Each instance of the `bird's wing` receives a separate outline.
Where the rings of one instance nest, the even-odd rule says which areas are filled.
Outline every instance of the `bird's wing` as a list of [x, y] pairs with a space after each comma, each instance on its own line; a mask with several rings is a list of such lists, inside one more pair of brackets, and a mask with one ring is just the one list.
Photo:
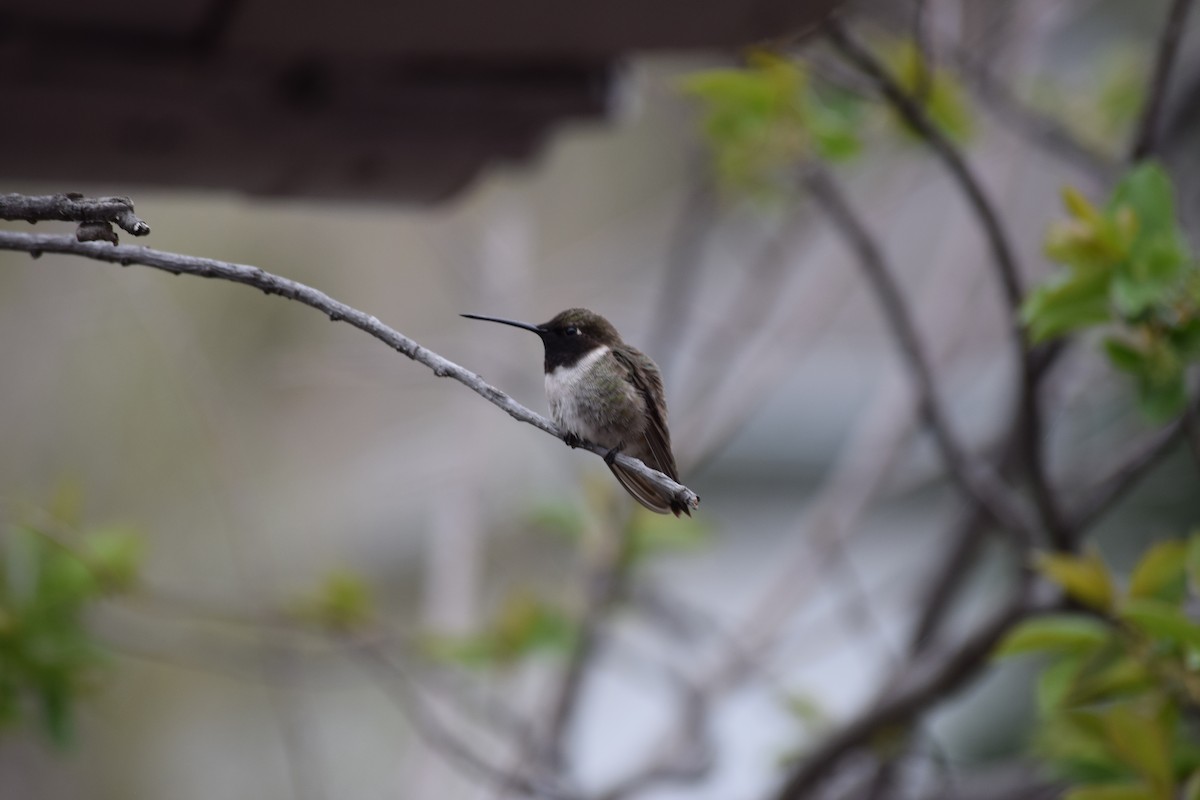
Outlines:
[[660, 372], [652, 360], [632, 347], [625, 346], [613, 348], [612, 353], [628, 372], [630, 380], [638, 391], [645, 403], [648, 422], [644, 434], [645, 449], [651, 458], [646, 461], [647, 465], [678, 481], [677, 469], [671, 448], [670, 437], [666, 421], [664, 404], [659, 402], [664, 396], [664, 388]]

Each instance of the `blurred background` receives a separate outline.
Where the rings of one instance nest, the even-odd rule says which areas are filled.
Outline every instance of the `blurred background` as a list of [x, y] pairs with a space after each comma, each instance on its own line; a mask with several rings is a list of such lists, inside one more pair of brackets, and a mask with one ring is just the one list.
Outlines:
[[[966, 511], [919, 420], [913, 385], [852, 249], [801, 189], [742, 184], [718, 158], [697, 74], [740, 66], [756, 46], [806, 59], [806, 77], [846, 99], [856, 153], [829, 166], [896, 271], [958, 431], [971, 450], [991, 454], [1005, 435], [1016, 374], [1008, 319], [978, 222], [944, 167], [813, 31], [835, 2], [639, 4], [334, 4], [202, 1], [0, 9], [0, 53], [8, 99], [0, 146], [4, 192], [131, 195], [154, 248], [248, 264], [303, 282], [373, 315], [544, 414], [540, 345], [532, 336], [459, 318], [464, 311], [540, 322], [573, 305], [597, 310], [663, 368], [680, 479], [704, 499], [692, 521], [635, 511], [599, 459], [564, 446], [350, 327], [245, 287], [56, 255], [0, 254], [0, 520], [6, 525], [8, 589], [21, 583], [21, 531], [74, 547], [98, 530], [138, 576], [83, 610], [87, 670], [61, 675], [63, 711], [21, 696], [0, 739], [0, 796], [16, 798], [465, 798], [515, 796], [756, 798], [769, 796], [807, 751], [880, 696], [907, 661], [934, 579], [955, 547], [974, 551], [933, 623], [944, 642], [977, 624], [1012, 586], [1021, 558], [981, 528], [963, 546], [953, 532]], [[1053, 272], [1042, 243], [1068, 183], [1100, 204], [1111, 190], [1138, 122], [1169, 2], [883, 0], [838, 8], [856, 34], [898, 72], [914, 51], [928, 53], [931, 113], [950, 126], [1001, 216], [1028, 286]], [[1034, 712], [1031, 664], [987, 666], [920, 721], [920, 738], [882, 782], [904, 796], [1033, 796], [1057, 785], [1028, 755]], [[1044, 384], [1046, 463], [1064, 498], [1076, 497], [1110, 459], [1158, 429], [1137, 412], [1134, 391], [1087, 341], [1062, 358]], [[1153, 539], [1186, 531], [1200, 507], [1188, 448], [1178, 446], [1090, 534], [1119, 572]], [[1175, 183], [1183, 229], [1198, 225], [1200, 55], [1193, 14], [1161, 117], [1159, 154]], [[649, 760], [679, 751], [677, 769], [622, 788]], [[848, 768], [831, 791], [870, 797]], [[547, 773], [525, 788], [494, 773]]]

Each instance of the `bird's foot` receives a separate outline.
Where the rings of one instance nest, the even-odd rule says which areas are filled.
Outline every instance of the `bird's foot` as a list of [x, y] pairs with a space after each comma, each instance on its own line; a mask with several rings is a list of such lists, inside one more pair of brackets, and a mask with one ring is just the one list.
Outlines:
[[567, 446], [573, 449], [577, 448], [582, 444], [583, 440], [575, 434], [571, 432], [568, 432], [564, 435], [563, 440]]
[[604, 460], [607, 465], [611, 467], [614, 463], [617, 456], [620, 453], [624, 446], [623, 444], [620, 444], [608, 450], [604, 456]]

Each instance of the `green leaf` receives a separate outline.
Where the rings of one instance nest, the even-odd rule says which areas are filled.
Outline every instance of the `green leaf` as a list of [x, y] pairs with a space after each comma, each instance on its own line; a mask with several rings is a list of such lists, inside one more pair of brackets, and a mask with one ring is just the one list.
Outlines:
[[1108, 204], [1108, 210], [1113, 213], [1124, 207], [1131, 207], [1136, 214], [1138, 226], [1134, 244], [1157, 238], [1164, 234], [1173, 235], [1176, 228], [1174, 194], [1170, 179], [1166, 172], [1155, 162], [1143, 162], [1127, 173], [1118, 184]]
[[1075, 787], [1069, 790], [1062, 796], [1063, 800], [1163, 800], [1162, 795], [1151, 787], [1143, 783], [1124, 783], [1120, 784], [1101, 784]]
[[1195, 594], [1200, 594], [1200, 528], [1192, 533], [1187, 540], [1187, 547], [1185, 559], [1185, 566], [1191, 591]]
[[629, 523], [632, 527], [632, 554], [635, 559], [661, 553], [694, 550], [702, 546], [708, 541], [709, 529], [702, 520], [690, 517], [676, 519], [670, 516], [656, 514], [637, 506]]
[[1187, 403], [1185, 376], [1182, 364], [1172, 360], [1168, 370], [1141, 377], [1137, 384], [1139, 407], [1145, 417], [1153, 422], [1160, 423], [1168, 421], [1182, 413]]
[[[952, 73], [940, 68], [933, 68], [924, 58], [920, 49], [911, 41], [906, 40], [896, 44], [884, 51], [884, 59], [896, 81], [908, 95], [921, 104], [931, 121], [948, 137], [959, 142], [967, 141], [973, 132], [973, 122], [967, 96], [956, 77]], [[902, 129], [912, 135], [916, 133], [898, 116], [893, 117]]]
[[1101, 272], [1088, 273], [1062, 276], [1039, 287], [1026, 299], [1021, 311], [1022, 319], [1028, 325], [1033, 342], [1042, 342], [1076, 330], [1107, 322], [1112, 316], [1109, 298], [1109, 276]]
[[1119, 370], [1136, 375], [1144, 373], [1146, 369], [1146, 355], [1134, 345], [1124, 340], [1115, 338], [1109, 338], [1104, 341], [1104, 348], [1111, 364]]
[[1072, 653], [1059, 656], [1046, 666], [1038, 677], [1036, 688], [1036, 699], [1039, 715], [1044, 718], [1048, 718], [1065, 706], [1076, 679], [1086, 659], [1086, 653]]
[[1129, 600], [1119, 611], [1119, 616], [1137, 629], [1149, 636], [1194, 648], [1200, 648], [1200, 626], [1191, 621], [1180, 609], [1173, 605], [1160, 600], [1148, 599]]
[[1129, 703], [1122, 703], [1109, 707], [1103, 714], [1106, 738], [1114, 754], [1157, 787], [1170, 786], [1173, 778], [1170, 749], [1167, 734], [1156, 710], [1151, 710], [1142, 705], [1135, 706]]
[[1035, 567], [1045, 576], [1059, 585], [1072, 598], [1085, 605], [1104, 612], [1111, 608], [1114, 596], [1114, 589], [1111, 574], [1096, 550], [1092, 549], [1081, 555], [1039, 553], [1035, 561]]
[[996, 657], [1007, 657], [1032, 652], [1053, 652], [1086, 653], [1102, 646], [1111, 638], [1113, 631], [1107, 624], [1096, 618], [1079, 614], [1053, 614], [1033, 618], [1018, 624], [999, 644], [995, 652]]
[[135, 531], [125, 526], [108, 526], [91, 531], [84, 539], [81, 548], [81, 556], [100, 583], [100, 588], [107, 592], [122, 592], [132, 588], [136, 582], [143, 558], [142, 540]]
[[1063, 703], [1077, 706], [1106, 701], [1143, 694], [1156, 686], [1155, 678], [1138, 659], [1121, 652], [1115, 652], [1108, 658], [1089, 660], [1077, 674]]
[[1157, 543], [1148, 550], [1135, 568], [1131, 577], [1129, 593], [1130, 598], [1144, 598], [1157, 599], [1176, 603], [1182, 600], [1185, 589], [1185, 560], [1187, 555], [1188, 545], [1180, 540], [1170, 540]]
[[350, 631], [360, 629], [367, 625], [374, 615], [374, 604], [369, 586], [361, 576], [349, 570], [335, 570], [327, 575], [317, 590], [296, 605], [296, 616], [334, 631]]

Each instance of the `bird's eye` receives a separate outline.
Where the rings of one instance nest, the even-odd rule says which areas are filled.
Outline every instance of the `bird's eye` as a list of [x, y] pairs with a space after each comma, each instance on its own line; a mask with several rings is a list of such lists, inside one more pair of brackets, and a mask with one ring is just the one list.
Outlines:
[[564, 330], [564, 334], [568, 336], [578, 336], [580, 332], [576, 326], [569, 326]]

